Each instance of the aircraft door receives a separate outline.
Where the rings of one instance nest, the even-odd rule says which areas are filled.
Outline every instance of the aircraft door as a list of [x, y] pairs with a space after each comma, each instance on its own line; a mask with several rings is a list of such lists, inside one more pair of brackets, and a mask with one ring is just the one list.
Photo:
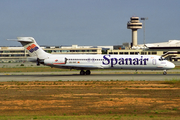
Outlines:
[[153, 59], [152, 62], [153, 65], [156, 65], [156, 59]]

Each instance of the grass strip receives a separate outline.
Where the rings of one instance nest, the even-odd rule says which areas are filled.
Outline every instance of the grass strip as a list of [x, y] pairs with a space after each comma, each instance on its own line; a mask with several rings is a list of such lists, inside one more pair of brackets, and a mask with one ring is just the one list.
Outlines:
[[135, 115], [137, 114], [131, 115], [100, 115], [96, 114], [98, 115], [89, 115], [73, 116], [65, 116], [67, 115], [61, 116], [0, 116], [0, 119], [3, 120], [112, 120], [117, 119], [117, 120], [121, 119], [126, 120], [150, 120], [155, 119], [168, 120], [166, 119], [171, 120], [179, 120], [180, 118], [180, 117], [175, 117], [163, 116], [143, 115]]

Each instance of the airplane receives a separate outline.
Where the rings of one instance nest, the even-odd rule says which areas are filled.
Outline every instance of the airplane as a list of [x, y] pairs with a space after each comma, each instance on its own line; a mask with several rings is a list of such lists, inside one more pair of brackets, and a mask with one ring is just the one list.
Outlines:
[[32, 62], [36, 62], [38, 66], [39, 65], [41, 64], [52, 67], [68, 69], [75, 69], [80, 70], [80, 75], [90, 75], [92, 69], [118, 69], [145, 70], [163, 70], [163, 75], [167, 75], [167, 70], [174, 68], [175, 66], [172, 62], [165, 60], [163, 57], [155, 55], [112, 55], [108, 54], [102, 55], [92, 55], [86, 54], [82, 55], [72, 54], [51, 54], [46, 52], [38, 45], [33, 37], [17, 37], [16, 41], [20, 42], [25, 49], [26, 49], [30, 56], [29, 60]]

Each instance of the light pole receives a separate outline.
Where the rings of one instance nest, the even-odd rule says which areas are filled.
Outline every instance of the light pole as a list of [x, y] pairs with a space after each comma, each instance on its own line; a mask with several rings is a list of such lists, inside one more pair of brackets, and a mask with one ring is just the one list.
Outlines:
[[148, 20], [148, 18], [141, 18], [142, 21], [143, 19], [143, 41], [144, 39], [143, 43], [144, 41], [144, 47], [145, 45], [145, 20]]

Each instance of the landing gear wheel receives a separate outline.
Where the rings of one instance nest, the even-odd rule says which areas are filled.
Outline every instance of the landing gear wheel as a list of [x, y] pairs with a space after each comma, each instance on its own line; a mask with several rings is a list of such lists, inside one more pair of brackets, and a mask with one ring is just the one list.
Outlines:
[[39, 66], [40, 64], [40, 60], [41, 59], [37, 58], [36, 65]]
[[87, 73], [83, 70], [81, 70], [80, 73], [80, 75], [85, 75]]
[[91, 73], [91, 71], [90, 70], [86, 70], [86, 75], [90, 75]]
[[163, 75], [166, 75], [168, 73], [165, 71], [164, 70]]

